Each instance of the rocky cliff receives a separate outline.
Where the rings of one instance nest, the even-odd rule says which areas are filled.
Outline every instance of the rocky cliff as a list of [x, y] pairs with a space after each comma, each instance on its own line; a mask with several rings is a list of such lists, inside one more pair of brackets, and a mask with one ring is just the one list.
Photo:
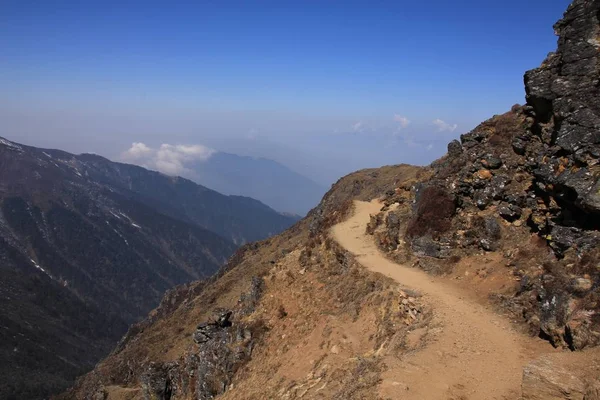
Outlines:
[[598, 295], [599, 276], [598, 263], [600, 240], [600, 107], [600, 64], [599, 23], [600, 1], [574, 1], [555, 27], [558, 37], [558, 49], [547, 58], [540, 68], [525, 73], [526, 106], [516, 106], [508, 113], [496, 116], [449, 144], [447, 156], [432, 164], [429, 179], [399, 189], [387, 196], [386, 205], [401, 204], [398, 209], [374, 218], [371, 228], [383, 249], [399, 260], [414, 262], [431, 272], [449, 273], [461, 257], [471, 256], [482, 250], [489, 253], [502, 253], [520, 286], [502, 296], [501, 302], [528, 322], [531, 332], [549, 340], [555, 345], [579, 349], [600, 344], [600, 327]]
[[537, 209], [531, 220], [536, 229], [550, 237], [549, 242], [556, 251], [560, 253], [574, 247], [580, 251], [598, 246], [600, 221], [600, 102], [600, 3], [596, 1], [577, 1], [570, 6], [563, 19], [556, 24], [554, 28], [559, 37], [558, 49], [545, 60], [540, 68], [527, 72], [525, 76], [527, 103], [525, 109], [529, 129], [525, 135], [515, 138], [513, 149], [526, 157], [528, 170], [534, 177], [533, 185], [528, 192], [529, 196], [542, 196], [546, 208]]

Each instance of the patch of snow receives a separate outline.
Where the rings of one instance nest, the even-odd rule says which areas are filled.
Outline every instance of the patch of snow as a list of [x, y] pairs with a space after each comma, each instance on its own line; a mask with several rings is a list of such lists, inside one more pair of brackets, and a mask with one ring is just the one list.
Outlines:
[[132, 226], [137, 228], [140, 229], [141, 229], [141, 226], [137, 225], [137, 224], [132, 222], [131, 224]]
[[49, 158], [52, 158], [52, 156], [45, 152], [42, 152], [43, 154]]
[[20, 146], [2, 138], [0, 138], [0, 144], [4, 145], [12, 149], [19, 151], [23, 151], [21, 146]]
[[128, 242], [122, 234], [115, 229], [113, 227], [113, 231], [122, 239], [123, 239], [126, 245], [129, 246], [129, 243]]
[[30, 260], [36, 268], [43, 272], [44, 273], [48, 276], [53, 279], [51, 275], [34, 260], [32, 259], [30, 259]]

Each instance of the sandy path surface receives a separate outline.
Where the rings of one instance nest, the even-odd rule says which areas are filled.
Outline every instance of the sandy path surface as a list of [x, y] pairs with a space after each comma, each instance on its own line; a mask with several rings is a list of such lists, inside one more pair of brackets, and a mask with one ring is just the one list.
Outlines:
[[426, 347], [396, 361], [386, 362], [389, 368], [380, 387], [382, 396], [398, 399], [519, 399], [523, 367], [532, 359], [549, 346], [542, 347], [538, 340], [530, 338], [513, 330], [509, 321], [473, 300], [459, 289], [440, 278], [433, 277], [418, 269], [399, 265], [387, 259], [376, 247], [372, 236], [366, 235], [365, 230], [371, 214], [378, 213], [382, 205], [375, 201], [370, 203], [356, 201], [354, 216], [332, 228], [332, 235], [338, 243], [356, 256], [358, 262], [370, 270], [391, 277], [402, 285], [421, 292], [424, 300], [433, 310], [432, 326], [435, 333]]

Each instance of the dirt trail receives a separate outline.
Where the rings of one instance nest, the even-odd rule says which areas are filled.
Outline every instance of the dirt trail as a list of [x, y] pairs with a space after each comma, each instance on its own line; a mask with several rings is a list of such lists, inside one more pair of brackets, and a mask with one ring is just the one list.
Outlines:
[[366, 235], [365, 230], [371, 214], [378, 213], [382, 205], [376, 201], [369, 203], [356, 201], [354, 215], [344, 222], [332, 227], [332, 233], [337, 242], [356, 256], [358, 262], [370, 270], [391, 277], [402, 285], [418, 291], [422, 294], [425, 301], [433, 310], [434, 316], [428, 338], [430, 342], [426, 347], [398, 360], [385, 360], [389, 368], [380, 387], [382, 396], [403, 399], [519, 399], [523, 366], [543, 352], [551, 352], [548, 346], [542, 346], [538, 340], [527, 337], [513, 330], [510, 323], [502, 317], [473, 300], [459, 289], [440, 278], [433, 277], [420, 270], [400, 265], [388, 260], [377, 248], [371, 236]]

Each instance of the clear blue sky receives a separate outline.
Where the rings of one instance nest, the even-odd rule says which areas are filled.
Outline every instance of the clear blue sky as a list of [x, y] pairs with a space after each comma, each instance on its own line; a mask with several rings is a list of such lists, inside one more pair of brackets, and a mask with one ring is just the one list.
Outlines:
[[399, 162], [426, 163], [443, 154], [447, 142], [491, 115], [503, 112], [524, 99], [522, 73], [539, 65], [556, 43], [552, 28], [570, 2], [565, 0], [445, 1], [227, 1], [144, 1], [0, 1], [0, 136], [36, 145], [64, 148], [73, 151], [93, 151], [115, 158], [134, 141], [156, 146], [162, 143], [202, 144], [227, 150], [275, 158], [314, 176], [324, 169], [333, 176], [357, 167]]

